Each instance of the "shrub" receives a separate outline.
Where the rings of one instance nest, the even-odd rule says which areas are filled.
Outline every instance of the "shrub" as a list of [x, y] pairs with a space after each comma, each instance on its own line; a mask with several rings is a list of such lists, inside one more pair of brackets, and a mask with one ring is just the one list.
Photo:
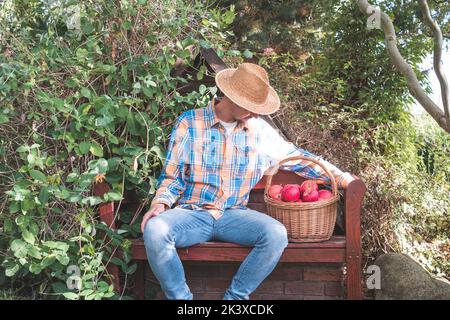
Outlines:
[[[109, 1], [97, 0], [87, 3], [75, 1], [50, 2], [37, 1], [8, 1], [0, 4], [0, 25], [3, 31], [0, 40], [0, 188], [1, 203], [0, 226], [1, 261], [6, 275], [17, 289], [37, 298], [99, 299], [123, 297], [114, 293], [106, 268], [110, 262], [119, 265], [126, 278], [136, 270], [136, 265], [130, 263], [129, 238], [138, 234], [141, 212], [151, 200], [164, 158], [165, 146], [172, 122], [183, 110], [205, 105], [217, 88], [204, 87], [185, 95], [179, 94], [179, 88], [191, 80], [175, 76], [172, 71], [182, 61], [191, 66], [200, 47], [217, 47], [220, 55], [228, 55], [225, 29], [234, 19], [233, 8], [221, 11], [209, 8], [205, 3], [176, 0], [154, 1]], [[120, 229], [114, 233], [98, 221], [96, 205], [106, 201], [122, 201], [124, 192], [133, 190], [143, 202], [138, 211], [123, 215]], [[112, 189], [102, 199], [92, 194], [92, 185], [102, 181], [109, 183]], [[207, 71], [204, 65], [194, 72], [194, 79], [202, 79]], [[118, 251], [124, 251], [123, 258], [112, 256]]]

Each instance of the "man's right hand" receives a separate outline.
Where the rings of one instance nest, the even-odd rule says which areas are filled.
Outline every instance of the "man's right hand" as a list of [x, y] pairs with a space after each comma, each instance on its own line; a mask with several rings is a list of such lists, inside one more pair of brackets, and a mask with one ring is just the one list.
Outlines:
[[156, 204], [152, 204], [150, 209], [146, 212], [142, 220], [141, 226], [141, 230], [143, 234], [144, 232], [145, 225], [149, 219], [153, 217], [158, 215], [166, 210], [166, 205], [161, 203], [154, 203]]

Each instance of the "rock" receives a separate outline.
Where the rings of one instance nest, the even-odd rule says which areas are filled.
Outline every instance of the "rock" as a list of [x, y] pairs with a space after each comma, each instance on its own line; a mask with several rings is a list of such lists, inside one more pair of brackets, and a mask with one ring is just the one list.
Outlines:
[[380, 267], [381, 279], [381, 289], [375, 291], [375, 300], [445, 300], [450, 299], [450, 283], [434, 278], [417, 262], [407, 255], [394, 253], [387, 253], [378, 257], [374, 264]]

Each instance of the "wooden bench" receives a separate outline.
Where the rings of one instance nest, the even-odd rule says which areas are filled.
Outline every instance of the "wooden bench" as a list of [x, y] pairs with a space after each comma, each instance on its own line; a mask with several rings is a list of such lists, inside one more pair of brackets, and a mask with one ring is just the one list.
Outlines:
[[[364, 184], [358, 177], [354, 176], [356, 180], [352, 181], [345, 190], [340, 190], [343, 216], [343, 226], [342, 235], [334, 234], [329, 241], [314, 243], [289, 243], [279, 262], [296, 263], [335, 263], [346, 264], [346, 299], [362, 299], [361, 247], [360, 234], [360, 209], [366, 188]], [[250, 253], [251, 248], [231, 243], [219, 242], [206, 242], [187, 248], [178, 248], [178, 253], [182, 261], [199, 261], [220, 262], [229, 261], [238, 262], [243, 260]], [[138, 267], [135, 273], [135, 284], [134, 293], [137, 299], [144, 299], [144, 272], [147, 260], [144, 244], [142, 240], [133, 240], [131, 249], [132, 259], [138, 261]], [[261, 212], [267, 212], [263, 196], [265, 183], [265, 177], [263, 177], [250, 193], [248, 207]], [[115, 210], [115, 202], [99, 204], [100, 219], [112, 228], [117, 228], [114, 220]], [[292, 172], [280, 171], [273, 177], [272, 184], [298, 183], [303, 179]], [[107, 269], [113, 277], [113, 282], [117, 291], [121, 289], [119, 273], [119, 267], [110, 263]], [[101, 196], [110, 189], [106, 183], [95, 184], [94, 191], [95, 195]]]

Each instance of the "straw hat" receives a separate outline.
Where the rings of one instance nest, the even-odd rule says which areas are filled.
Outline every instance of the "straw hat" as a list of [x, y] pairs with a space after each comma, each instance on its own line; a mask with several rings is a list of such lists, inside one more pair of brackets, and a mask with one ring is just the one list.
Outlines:
[[217, 73], [215, 77], [216, 84], [223, 94], [239, 106], [257, 114], [270, 114], [276, 112], [280, 106], [280, 100], [275, 90], [270, 86], [267, 72], [261, 67], [255, 64], [249, 63], [244, 63], [239, 65], [237, 69], [233, 68], [225, 69]]

